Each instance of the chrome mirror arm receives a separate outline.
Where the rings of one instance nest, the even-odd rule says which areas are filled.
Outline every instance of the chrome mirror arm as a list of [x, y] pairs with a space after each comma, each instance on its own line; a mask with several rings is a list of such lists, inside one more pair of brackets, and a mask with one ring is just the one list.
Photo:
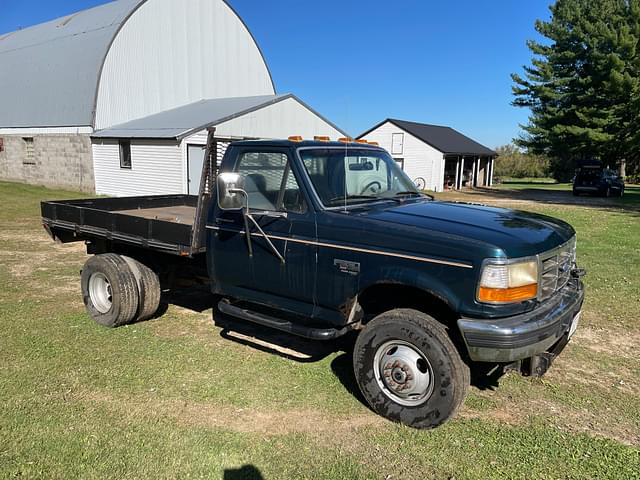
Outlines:
[[[266, 234], [255, 219], [254, 220], [253, 216], [247, 213], [245, 217], [252, 221], [271, 249], [276, 256], [280, 259], [281, 263], [285, 264], [286, 263], [284, 258], [273, 244]], [[250, 236], [250, 233], [247, 229], [247, 235]]]
[[[248, 221], [250, 220], [255, 226], [270, 248], [283, 264], [286, 263], [284, 258], [270, 240], [259, 224], [253, 217], [250, 212], [249, 203], [249, 198], [247, 193], [245, 190], [237, 188], [227, 190], [231, 193], [241, 194], [245, 200], [245, 206], [243, 210], [243, 215], [246, 238], [247, 238], [247, 244], [250, 257], [253, 257], [253, 252], [250, 227]], [[284, 217], [286, 218], [286, 213], [284, 213]]]

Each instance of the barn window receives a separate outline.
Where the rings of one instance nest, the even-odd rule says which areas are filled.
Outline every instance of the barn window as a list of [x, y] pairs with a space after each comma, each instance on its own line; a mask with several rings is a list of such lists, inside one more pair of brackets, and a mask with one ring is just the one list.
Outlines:
[[126, 140], [120, 140], [119, 143], [120, 168], [127, 169], [132, 169], [131, 154], [131, 146], [130, 141]]
[[24, 152], [23, 165], [35, 165], [34, 140], [32, 137], [23, 137], [24, 148]]
[[392, 154], [403, 154], [404, 133], [393, 133], [392, 136]]

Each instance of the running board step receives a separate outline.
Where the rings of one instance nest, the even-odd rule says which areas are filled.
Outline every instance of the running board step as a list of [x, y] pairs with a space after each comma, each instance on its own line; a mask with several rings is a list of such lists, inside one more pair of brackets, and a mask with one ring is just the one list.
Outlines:
[[229, 303], [225, 300], [218, 302], [218, 308], [222, 313], [264, 326], [302, 337], [315, 340], [330, 340], [341, 336], [352, 329], [348, 326], [341, 329], [329, 328], [312, 328], [276, 318], [271, 316], [235, 306]]

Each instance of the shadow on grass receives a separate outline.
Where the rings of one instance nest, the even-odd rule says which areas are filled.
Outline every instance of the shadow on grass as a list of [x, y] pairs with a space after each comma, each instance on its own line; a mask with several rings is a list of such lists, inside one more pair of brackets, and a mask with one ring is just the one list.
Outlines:
[[520, 185], [524, 184], [531, 185], [543, 185], [548, 186], [553, 185], [557, 185], [557, 183], [556, 182], [548, 181], [529, 181], [525, 182], [514, 180], [506, 180], [508, 181], [503, 181], [499, 184], [502, 185]]
[[[232, 317], [216, 311], [215, 307], [219, 299], [212, 295], [207, 285], [194, 285], [194, 286], [167, 291], [163, 295], [162, 308], [157, 317], [165, 313], [169, 303], [200, 313], [212, 308], [212, 318], [215, 325], [221, 328], [220, 336], [225, 339], [256, 350], [300, 363], [313, 363], [318, 362], [334, 354], [339, 353], [331, 362], [331, 368], [333, 373], [347, 391], [368, 408], [369, 407], [361, 393], [353, 372], [352, 357], [357, 332], [351, 332], [337, 339], [326, 341], [310, 340]], [[506, 372], [502, 365], [491, 363], [477, 363], [469, 361], [471, 385], [480, 390], [495, 390], [499, 385], [499, 381]]]
[[263, 480], [264, 478], [258, 468], [252, 465], [245, 465], [237, 469], [225, 469], [223, 476], [223, 480]]

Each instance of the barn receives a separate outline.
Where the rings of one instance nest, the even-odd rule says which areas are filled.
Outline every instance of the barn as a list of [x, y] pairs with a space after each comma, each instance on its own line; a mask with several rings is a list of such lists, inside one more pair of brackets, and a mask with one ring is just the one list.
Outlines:
[[117, 196], [145, 194], [193, 193], [202, 160], [207, 128], [215, 126], [219, 153], [231, 140], [250, 138], [280, 138], [295, 134], [311, 137], [315, 135], [344, 136], [344, 132], [292, 94], [278, 94], [263, 54], [244, 22], [225, 0], [118, 0], [42, 24], [0, 35], [0, 179], [44, 185]]
[[450, 127], [413, 122], [389, 118], [379, 123], [362, 134], [357, 138], [365, 138], [369, 141], [374, 141], [390, 152], [398, 164], [420, 188], [440, 192], [444, 190], [488, 186], [492, 185], [494, 163], [497, 153]]

